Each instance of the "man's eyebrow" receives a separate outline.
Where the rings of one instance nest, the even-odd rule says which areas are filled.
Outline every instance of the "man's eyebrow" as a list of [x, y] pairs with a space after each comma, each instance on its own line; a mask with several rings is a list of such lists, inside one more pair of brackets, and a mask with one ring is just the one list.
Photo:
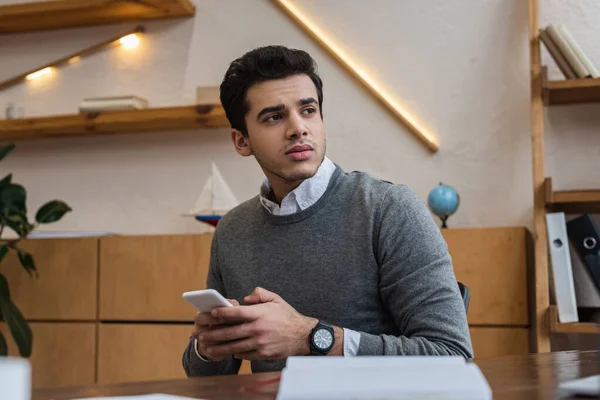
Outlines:
[[313, 103], [317, 103], [317, 101], [312, 97], [308, 97], [306, 98], [301, 99], [298, 101], [298, 105], [305, 105]]
[[279, 105], [267, 107], [263, 108], [258, 114], [256, 119], [259, 120], [262, 115], [272, 112], [284, 111], [285, 107], [283, 104], [279, 104]]

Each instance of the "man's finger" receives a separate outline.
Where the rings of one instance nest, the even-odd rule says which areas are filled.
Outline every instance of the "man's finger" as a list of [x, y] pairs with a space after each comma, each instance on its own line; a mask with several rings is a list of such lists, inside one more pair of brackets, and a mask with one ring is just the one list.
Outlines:
[[205, 350], [209, 357], [217, 357], [228, 356], [233, 354], [250, 352], [257, 348], [256, 338], [248, 338], [232, 342], [206, 347]]
[[230, 319], [240, 319], [246, 321], [253, 321], [259, 318], [262, 314], [261, 310], [255, 306], [236, 306], [232, 307], [221, 307], [213, 309], [211, 313], [213, 317], [219, 318]]
[[244, 298], [245, 304], [256, 304], [274, 301], [279, 299], [278, 295], [265, 289], [260, 287], [256, 287], [252, 293]]
[[240, 305], [238, 301], [234, 299], [227, 299], [231, 304], [235, 306], [239, 306]]
[[200, 326], [219, 325], [223, 323], [223, 322], [209, 313], [200, 313], [199, 311], [196, 315], [194, 320], [195, 324]]
[[245, 360], [261, 360], [261, 357], [259, 357], [258, 352], [254, 350], [253, 350], [242, 353], [238, 353], [233, 355], [234, 358]]
[[246, 338], [252, 336], [250, 324], [242, 324], [229, 327], [225, 327], [217, 329], [213, 329], [210, 331], [199, 334], [198, 340], [205, 342], [224, 342], [236, 340]]

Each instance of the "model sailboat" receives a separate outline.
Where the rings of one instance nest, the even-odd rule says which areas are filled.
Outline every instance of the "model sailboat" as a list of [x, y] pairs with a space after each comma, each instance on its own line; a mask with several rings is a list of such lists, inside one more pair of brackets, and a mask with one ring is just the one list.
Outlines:
[[194, 205], [194, 206], [186, 215], [194, 216], [198, 220], [209, 224], [216, 227], [219, 221], [224, 214], [232, 208], [239, 204], [233, 193], [227, 184], [213, 161], [212, 166], [212, 171]]

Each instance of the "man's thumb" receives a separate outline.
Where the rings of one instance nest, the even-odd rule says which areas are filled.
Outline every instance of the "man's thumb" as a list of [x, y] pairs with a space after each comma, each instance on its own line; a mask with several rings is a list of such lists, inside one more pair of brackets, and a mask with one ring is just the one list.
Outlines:
[[263, 288], [257, 287], [250, 295], [245, 297], [244, 300], [246, 304], [256, 304], [270, 302], [280, 299], [278, 295]]

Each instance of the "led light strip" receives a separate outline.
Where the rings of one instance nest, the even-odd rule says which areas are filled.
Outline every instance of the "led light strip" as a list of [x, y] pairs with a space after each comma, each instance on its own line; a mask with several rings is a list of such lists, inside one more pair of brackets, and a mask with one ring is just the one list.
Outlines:
[[437, 152], [439, 147], [433, 137], [422, 128], [418, 124], [412, 117], [363, 70], [359, 67], [340, 49], [315, 25], [308, 19], [288, 0], [272, 0], [284, 11], [311, 36], [321, 45], [345, 68], [377, 98], [381, 103], [385, 105], [392, 114], [408, 127], [413, 134], [433, 152]]

